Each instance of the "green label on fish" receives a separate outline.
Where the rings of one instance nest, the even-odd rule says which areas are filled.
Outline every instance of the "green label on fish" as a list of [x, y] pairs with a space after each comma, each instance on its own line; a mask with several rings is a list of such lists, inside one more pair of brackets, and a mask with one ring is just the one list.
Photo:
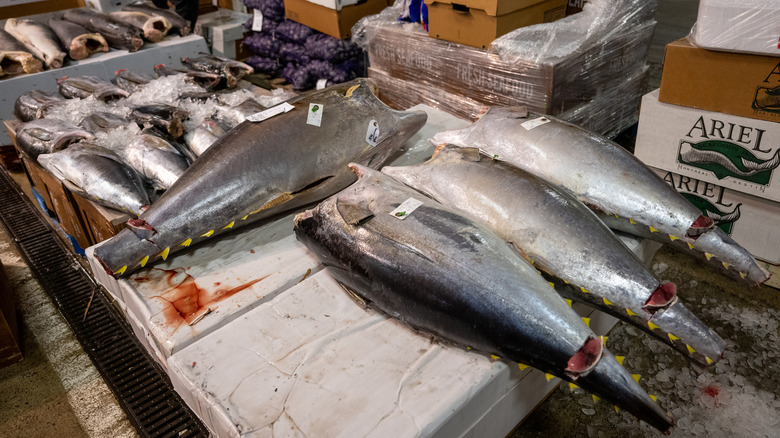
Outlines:
[[420, 206], [424, 203], [423, 202], [413, 198], [408, 198], [396, 208], [390, 212], [390, 215], [399, 219], [403, 220], [416, 210]]
[[772, 171], [780, 165], [780, 149], [771, 159], [761, 160], [748, 150], [736, 144], [722, 140], [707, 140], [696, 143], [683, 140], [680, 144], [678, 155], [678, 161], [683, 164], [711, 172], [719, 179], [730, 177], [739, 179], [761, 185], [768, 185], [772, 175]]
[[307, 119], [307, 124], [315, 126], [320, 127], [321, 125], [323, 110], [323, 104], [310, 103], [309, 108]]

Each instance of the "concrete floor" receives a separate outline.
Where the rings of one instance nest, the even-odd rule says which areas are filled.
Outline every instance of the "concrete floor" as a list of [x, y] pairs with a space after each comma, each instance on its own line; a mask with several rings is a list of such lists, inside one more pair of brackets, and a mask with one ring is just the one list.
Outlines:
[[[0, 370], [0, 437], [34, 437], [67, 436], [118, 437], [135, 436], [135, 432], [110, 392], [46, 295], [32, 276], [4, 230], [0, 226], [0, 256], [11, 280], [22, 325], [21, 329], [25, 361]], [[719, 319], [707, 313], [707, 299], [755, 310], [770, 309], [780, 311], [780, 293], [768, 287], [750, 291], [709, 271], [694, 259], [663, 249], [655, 256], [654, 265], [666, 267], [663, 278], [676, 282], [687, 306], [706, 321], [719, 329]], [[578, 401], [582, 396], [564, 391], [557, 391], [510, 436], [515, 438], [561, 436], [637, 436], [616, 425], [610, 410], [597, 408], [596, 417], [584, 414]], [[661, 0], [657, 18], [659, 22], [649, 56], [652, 88], [659, 86], [664, 44], [686, 35], [695, 20], [698, 0]], [[620, 323], [607, 344], [611, 348], [646, 342], [644, 334], [634, 336]], [[636, 372], [652, 373], [651, 360], [637, 361]], [[739, 340], [728, 331], [720, 334], [733, 342], [738, 349]], [[779, 376], [767, 376], [768, 382], [780, 387]], [[688, 365], [682, 360], [674, 359], [681, 369]], [[25, 179], [19, 174], [15, 174], [19, 181]], [[653, 356], [649, 349], [645, 356]]]

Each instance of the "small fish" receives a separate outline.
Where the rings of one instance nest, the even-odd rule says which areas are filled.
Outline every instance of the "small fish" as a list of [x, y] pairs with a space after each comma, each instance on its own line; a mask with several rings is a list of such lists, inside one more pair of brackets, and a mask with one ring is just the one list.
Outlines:
[[148, 207], [150, 201], [142, 180], [135, 170], [123, 164], [119, 156], [107, 149], [88, 143], [82, 142], [69, 146], [65, 149], [48, 154], [41, 154], [38, 158], [39, 163], [62, 181], [67, 181], [75, 185], [83, 195], [101, 205], [139, 215]]
[[44, 117], [46, 110], [54, 106], [64, 103], [64, 100], [57, 93], [51, 93], [40, 90], [34, 89], [21, 94], [16, 100], [14, 106], [14, 114], [20, 121], [25, 122]]
[[44, 62], [47, 68], [54, 69], [62, 67], [66, 53], [62, 51], [58, 38], [54, 33], [47, 25], [33, 20], [10, 18], [5, 23], [4, 30], [21, 42], [31, 53]]
[[215, 90], [220, 86], [221, 78], [218, 74], [209, 73], [200, 71], [179, 69], [168, 67], [163, 64], [159, 64], [154, 67], [155, 72], [158, 77], [179, 74], [185, 74], [188, 81], [197, 85], [208, 91]]
[[119, 21], [132, 26], [143, 31], [144, 38], [151, 42], [160, 42], [168, 33], [172, 27], [171, 22], [165, 17], [158, 15], [154, 15], [138, 11], [115, 11], [108, 14], [111, 17]]
[[156, 78], [149, 75], [130, 71], [126, 69], [121, 69], [115, 72], [115, 76], [112, 80], [113, 83], [123, 89], [130, 93], [137, 91]]
[[[352, 164], [350, 168], [360, 177], [356, 183], [295, 218], [295, 236], [321, 260], [333, 277], [370, 306], [416, 329], [484, 354], [490, 354], [533, 367], [575, 383], [623, 408], [663, 432], [672, 426], [671, 419], [604, 347], [602, 342], [526, 260], [519, 256], [499, 237], [477, 223], [403, 185], [378, 171]], [[417, 200], [417, 208], [405, 213], [403, 221], [391, 213], [410, 200]]]
[[106, 40], [101, 34], [89, 31], [81, 25], [62, 19], [61, 15], [54, 15], [49, 18], [48, 25], [57, 36], [71, 59], [76, 60], [81, 60], [86, 58], [95, 53], [105, 52], [109, 52], [109, 46]]
[[56, 119], [37, 119], [23, 124], [17, 129], [16, 136], [17, 146], [26, 154], [35, 160], [40, 154], [51, 153], [64, 148], [69, 144], [82, 140], [93, 140], [94, 136], [89, 132], [71, 123]]
[[172, 10], [158, 8], [152, 3], [141, 0], [122, 6], [122, 11], [136, 11], [164, 17], [172, 24], [174, 31], [182, 36], [186, 36], [190, 34], [192, 30], [189, 22]]
[[183, 122], [189, 115], [190, 113], [175, 106], [164, 104], [150, 104], [135, 107], [130, 111], [129, 118], [140, 125], [147, 123], [162, 128], [172, 136], [177, 139], [182, 136], [184, 132]]
[[136, 51], [142, 47], [143, 43], [142, 32], [134, 27], [121, 22], [103, 13], [87, 7], [69, 9], [64, 12], [63, 17], [64, 19], [78, 24], [90, 31], [101, 34], [108, 42], [111, 46], [120, 49], [125, 49], [131, 52]]
[[611, 228], [650, 238], [708, 260], [715, 258], [711, 266], [735, 279], [759, 286], [769, 278], [769, 273], [743, 248], [714, 225], [714, 221], [704, 215], [643, 163], [614, 142], [576, 126], [549, 116], [529, 113], [525, 107], [492, 107], [477, 122], [461, 130], [443, 132], [435, 135], [431, 141], [435, 144], [449, 143], [463, 147], [478, 147], [482, 152], [523, 169], [557, 186], [564, 188], [595, 212]]
[[206, 72], [220, 75], [226, 82], [227, 88], [235, 88], [242, 77], [246, 75], [255, 72], [253, 68], [245, 63], [215, 56], [210, 54], [200, 53], [198, 57], [188, 57], [180, 59], [182, 64], [194, 70]]
[[155, 189], [166, 190], [170, 188], [188, 168], [187, 160], [177, 149], [160, 137], [146, 133], [139, 133], [128, 145], [123, 148], [120, 154], [123, 161], [146, 178]]
[[199, 156], [207, 150], [213, 143], [226, 134], [225, 130], [218, 124], [212, 120], [208, 119], [204, 119], [195, 129], [185, 134], [184, 139], [187, 144], [196, 156]]
[[99, 100], [106, 102], [120, 99], [128, 97], [130, 93], [115, 85], [107, 81], [95, 76], [85, 76], [71, 77], [65, 76], [57, 80], [59, 92], [65, 97], [69, 99], [76, 98], [86, 98], [92, 96]]
[[108, 112], [96, 112], [84, 117], [78, 125], [95, 134], [99, 132], [107, 132], [119, 128], [134, 124], [133, 122], [121, 116]]
[[43, 64], [30, 53], [27, 48], [10, 34], [0, 28], [0, 77], [34, 73], [38, 72], [43, 70]]

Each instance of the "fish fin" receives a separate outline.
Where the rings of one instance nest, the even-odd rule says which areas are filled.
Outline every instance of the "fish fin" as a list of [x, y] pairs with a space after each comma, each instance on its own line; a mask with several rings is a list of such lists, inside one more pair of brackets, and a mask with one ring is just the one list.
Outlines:
[[355, 302], [364, 307], [368, 307], [369, 301], [364, 298], [352, 289], [343, 283], [339, 282], [339, 283], [344, 290]]
[[374, 214], [366, 204], [347, 200], [337, 199], [336, 206], [337, 210], [346, 223], [350, 225], [361, 225], [374, 216]]

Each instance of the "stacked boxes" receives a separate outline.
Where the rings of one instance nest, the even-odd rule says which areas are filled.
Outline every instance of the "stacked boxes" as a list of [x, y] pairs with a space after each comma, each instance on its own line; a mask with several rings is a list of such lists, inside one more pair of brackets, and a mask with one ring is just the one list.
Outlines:
[[[780, 57], [733, 52], [713, 51], [697, 47], [684, 39], [668, 44], [660, 89], [643, 97], [635, 153], [638, 158], [656, 169], [660, 176], [687, 198], [756, 257], [775, 264], [780, 263], [780, 188], [780, 100]], [[738, 35], [736, 39], [722, 47], [743, 47]], [[705, 23], [697, 24], [699, 35], [710, 32]], [[714, 2], [702, 2], [711, 14]], [[766, 29], [758, 28], [754, 34], [765, 34]], [[774, 7], [780, 12], [780, 4]]]

